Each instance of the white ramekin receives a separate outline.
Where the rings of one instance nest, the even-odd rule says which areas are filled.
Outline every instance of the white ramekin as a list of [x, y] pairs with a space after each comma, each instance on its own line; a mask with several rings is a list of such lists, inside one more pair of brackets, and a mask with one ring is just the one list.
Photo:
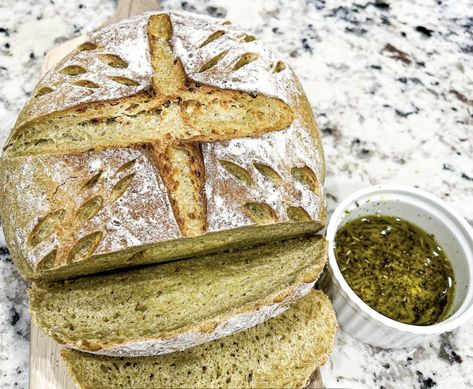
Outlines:
[[[330, 297], [334, 306], [341, 329], [362, 342], [384, 348], [396, 348], [413, 347], [424, 341], [433, 335], [453, 330], [473, 317], [473, 230], [460, 214], [442, 200], [424, 191], [408, 186], [388, 185], [372, 186], [355, 192], [338, 205], [331, 217], [327, 228], [326, 235], [329, 245], [329, 267], [320, 285]], [[455, 296], [450, 315], [445, 321], [429, 326], [418, 326], [401, 323], [388, 318], [371, 308], [356, 295], [342, 276], [336, 261], [334, 249], [334, 240], [337, 230], [348, 221], [361, 216], [377, 213], [400, 217], [419, 226], [429, 233], [434, 234], [436, 240], [444, 250], [452, 265], [456, 282]]]

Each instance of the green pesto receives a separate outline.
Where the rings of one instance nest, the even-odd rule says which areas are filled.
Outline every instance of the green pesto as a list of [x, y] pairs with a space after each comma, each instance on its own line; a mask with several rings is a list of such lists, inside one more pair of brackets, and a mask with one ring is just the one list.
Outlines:
[[335, 239], [335, 251], [337, 262], [344, 277], [349, 285], [358, 296], [371, 307], [383, 315], [400, 322], [416, 325], [430, 325], [441, 321], [448, 317], [454, 293], [454, 280], [452, 267], [442, 248], [437, 244], [433, 237], [414, 224], [396, 217], [376, 215], [368, 215], [350, 221], [337, 232]]

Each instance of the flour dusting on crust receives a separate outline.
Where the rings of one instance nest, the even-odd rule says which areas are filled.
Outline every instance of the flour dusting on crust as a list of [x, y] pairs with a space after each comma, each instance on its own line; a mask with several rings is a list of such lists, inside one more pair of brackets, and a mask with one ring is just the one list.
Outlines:
[[[206, 193], [208, 201], [208, 221], [209, 231], [215, 231], [249, 225], [255, 223], [241, 209], [246, 202], [255, 202], [268, 204], [276, 213], [279, 221], [287, 221], [287, 207], [302, 207], [313, 220], [318, 220], [323, 213], [325, 208], [324, 198], [314, 193], [304, 185], [294, 180], [291, 174], [291, 168], [307, 166], [315, 172], [314, 160], [306, 156], [317, 153], [309, 136], [306, 132], [292, 126], [288, 129], [280, 132], [269, 133], [257, 138], [246, 138], [231, 140], [217, 144], [207, 143], [203, 145], [203, 155], [208, 174]], [[234, 178], [221, 165], [221, 160], [233, 162], [248, 171], [255, 185], [249, 186]], [[282, 177], [282, 183], [276, 183], [261, 174], [255, 167], [255, 163], [269, 166]]]
[[[288, 207], [302, 209], [314, 222], [314, 229], [325, 222], [325, 206], [321, 184], [323, 180], [323, 157], [315, 126], [310, 115], [310, 109], [297, 79], [283, 59], [266, 48], [263, 43], [245, 31], [216, 19], [185, 13], [169, 12], [172, 34], [169, 50], [181, 61], [187, 77], [192, 81], [222, 89], [243, 91], [255, 95], [261, 94], [282, 100], [291, 107], [295, 118], [288, 128], [255, 137], [238, 138], [221, 142], [201, 143], [205, 182], [203, 190], [207, 198], [201, 204], [207, 207], [206, 232], [222, 231], [257, 224], [244, 210], [245, 203], [266, 204], [276, 214], [273, 224], [289, 222]], [[169, 193], [175, 189], [166, 187], [158, 171], [156, 156], [149, 155], [145, 144], [120, 147], [112, 143], [103, 150], [80, 153], [66, 152], [53, 155], [32, 155], [25, 157], [4, 157], [5, 171], [16, 180], [8, 191], [6, 202], [15, 212], [5, 212], [8, 245], [34, 269], [45, 255], [55, 249], [59, 250], [56, 265], [67, 265], [67, 255], [75, 244], [95, 233], [100, 235], [93, 256], [112, 254], [127, 249], [138, 251], [153, 245], [183, 237], [175, 218]], [[68, 56], [42, 79], [35, 92], [49, 86], [53, 90], [39, 97], [33, 97], [20, 116], [17, 126], [40, 119], [45, 115], [89, 103], [120, 99], [152, 88], [152, 68], [147, 29], [151, 12], [105, 28], [89, 36], [87, 50], [77, 51]], [[28, 238], [39, 222], [49, 214], [65, 208], [65, 227], [60, 227], [33, 248], [28, 246]], [[102, 206], [78, 227], [67, 224], [86, 202], [93, 201]], [[290, 169], [308, 167], [319, 181], [315, 191], [294, 179]], [[227, 161], [246, 171], [255, 185], [247, 185], [223, 168], [221, 161]], [[281, 183], [272, 182], [254, 167], [257, 163], [272, 169], [283, 179]], [[92, 192], [80, 192], [85, 180], [100, 172], [100, 181]], [[115, 185], [127, 187], [118, 200], [110, 200], [110, 194]], [[126, 159], [136, 160], [132, 171], [119, 171]], [[131, 81], [130, 86], [117, 81], [124, 79]]]
[[[46, 74], [39, 83], [33, 95], [45, 87], [53, 89], [53, 91], [42, 96], [33, 98], [27, 107], [26, 112], [22, 112], [17, 127], [27, 121], [50, 113], [64, 110], [84, 103], [111, 100], [133, 95], [140, 91], [149, 89], [152, 75], [147, 31], [148, 17], [138, 16], [107, 27], [90, 35], [87, 42], [96, 45], [96, 49], [73, 52]], [[126, 62], [123, 67], [111, 66], [99, 58], [104, 55], [114, 55]], [[81, 66], [86, 72], [75, 75], [63, 74], [62, 70], [69, 66]], [[137, 83], [137, 85], [128, 86], [115, 81], [110, 77], [124, 77]], [[91, 87], [75, 85], [81, 81], [90, 81], [97, 87]]]
[[[246, 202], [257, 202], [269, 204], [276, 212], [281, 222], [287, 220], [287, 206], [303, 207], [314, 220], [318, 219], [325, 206], [324, 200], [293, 179], [290, 172], [291, 168], [307, 166], [320, 178], [320, 156], [308, 129], [303, 126], [300, 114], [296, 109], [296, 118], [287, 130], [269, 133], [257, 138], [245, 138], [216, 143], [203, 144], [203, 149], [205, 164], [208, 174], [206, 193], [208, 201], [208, 231], [215, 231], [254, 224], [254, 221], [242, 212], [242, 205]], [[291, 69], [284, 64], [285, 68], [277, 73], [275, 66], [281, 58], [265, 47], [263, 43], [253, 37], [244, 30], [209, 17], [190, 18], [185, 14], [170, 13], [173, 26], [173, 37], [172, 42], [174, 53], [182, 62], [188, 77], [197, 82], [225, 89], [231, 89], [277, 97], [293, 107], [300, 93], [297, 80]], [[247, 169], [257, 185], [252, 188], [234, 179], [220, 165], [219, 160], [227, 160]], [[284, 185], [278, 186], [258, 173], [253, 165], [254, 162], [266, 164], [281, 175]], [[234, 71], [234, 66], [244, 53], [253, 53], [258, 56], [254, 61]], [[223, 59], [210, 69], [203, 72], [199, 71], [203, 65], [222, 52], [227, 52]], [[218, 31], [219, 37], [203, 46], [204, 42]], [[245, 42], [245, 37], [251, 37], [249, 42]]]
[[[164, 184], [153, 166], [149, 153], [141, 148], [123, 148], [77, 154], [14, 158], [15, 164], [21, 168], [16, 173], [19, 179], [11, 183], [7, 191], [8, 201], [16, 208], [21, 210], [22, 214], [10, 213], [11, 218], [10, 223], [17, 225], [16, 234], [17, 247], [33, 268], [40, 260], [53, 249], [58, 249], [57, 266], [66, 265], [69, 253], [76, 242], [87, 235], [99, 231], [103, 233], [103, 237], [95, 250], [94, 255], [114, 252], [133, 247], [151, 244], [161, 240], [170, 240], [182, 237], [173, 215]], [[50, 212], [59, 209], [65, 209], [64, 219], [61, 225], [67, 226], [70, 233], [60, 226], [49, 236], [34, 247], [28, 243], [28, 239], [36, 224]], [[80, 206], [99, 196], [102, 200], [102, 206], [92, 218], [79, 225], [75, 221]], [[120, 197], [114, 201], [110, 194], [115, 186], [120, 180], [133, 175], [129, 185]], [[31, 189], [37, 187], [31, 179], [40, 175], [48, 190], [38, 191]], [[94, 177], [98, 177], [96, 183], [88, 188], [83, 187]], [[22, 218], [30, 221], [24, 227], [19, 223]], [[121, 168], [131, 161], [133, 165], [127, 169]]]
[[[288, 67], [279, 73], [274, 70], [275, 64], [283, 59], [271, 51], [260, 41], [256, 39], [246, 42], [245, 37], [252, 36], [246, 31], [232, 25], [225, 25], [223, 21], [207, 17], [196, 17], [183, 13], [169, 13], [173, 26], [173, 35], [172, 42], [174, 53], [182, 61], [187, 75], [195, 81], [225, 89], [231, 89], [258, 93], [279, 98], [291, 105], [294, 96], [297, 92], [296, 84], [292, 82], [294, 77], [293, 73]], [[233, 67], [244, 53], [255, 53], [259, 58], [235, 71]], [[210, 69], [204, 72], [199, 71], [204, 63], [224, 51], [228, 51], [221, 61]], [[225, 34], [200, 48], [204, 41], [216, 31], [221, 31]]]

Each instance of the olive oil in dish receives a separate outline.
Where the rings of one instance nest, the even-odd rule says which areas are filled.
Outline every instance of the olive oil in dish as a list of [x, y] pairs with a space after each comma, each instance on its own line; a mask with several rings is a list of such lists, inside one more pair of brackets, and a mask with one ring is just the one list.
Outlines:
[[339, 229], [335, 237], [335, 253], [337, 262], [342, 274], [353, 291], [368, 305], [380, 313], [392, 319], [403, 323], [423, 326], [437, 323], [447, 318], [454, 294], [454, 276], [452, 267], [442, 248], [438, 244], [433, 237], [414, 224], [400, 218], [380, 215], [367, 215], [348, 222]]

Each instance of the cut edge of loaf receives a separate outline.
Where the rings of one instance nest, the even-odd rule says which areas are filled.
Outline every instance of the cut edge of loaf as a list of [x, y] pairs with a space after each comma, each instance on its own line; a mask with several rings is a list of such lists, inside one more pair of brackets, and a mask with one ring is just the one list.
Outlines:
[[[177, 260], [190, 259], [200, 256], [220, 253], [228, 250], [249, 248], [270, 242], [275, 238], [281, 241], [301, 236], [314, 234], [322, 228], [322, 224], [317, 221], [310, 221], [306, 222], [291, 222], [263, 225], [253, 225], [220, 231], [210, 232], [200, 236], [192, 237], [185, 237], [178, 239], [158, 242], [154, 244], [98, 255], [94, 255], [84, 260], [41, 272], [33, 271], [14, 244], [9, 244], [12, 259], [23, 278], [29, 281], [49, 282], [68, 279], [110, 271], [136, 267], [144, 265], [152, 265]], [[325, 223], [325, 212], [324, 210], [322, 223]]]
[[[304, 297], [313, 287], [316, 281], [303, 284], [298, 288], [288, 292], [287, 296], [281, 301], [271, 304], [266, 301], [261, 302], [259, 306], [250, 307], [250, 311], [238, 313], [236, 316], [230, 317], [226, 315], [219, 320], [218, 324], [212, 321], [208, 321], [201, 324], [196, 329], [184, 332], [175, 336], [174, 338], [162, 339], [149, 339], [121, 344], [97, 351], [87, 351], [93, 354], [108, 356], [136, 356], [159, 355], [180, 351], [224, 337], [262, 323], [284, 312], [293, 303], [300, 298]], [[78, 350], [82, 349], [71, 344], [65, 346]], [[288, 291], [283, 291], [284, 294]]]
[[[137, 357], [139, 358], [98, 356], [70, 349], [64, 349], [61, 354], [70, 375], [75, 383], [82, 389], [90, 389], [99, 386], [134, 389], [145, 385], [150, 388], [167, 387], [166, 381], [172, 380], [175, 387], [189, 387], [191, 383], [185, 383], [185, 374], [181, 375], [177, 384], [172, 375], [179, 374], [180, 370], [194, 369], [194, 374], [200, 373], [198, 378], [205, 380], [198, 382], [191, 376], [190, 380], [199, 387], [296, 387], [300, 388], [309, 387], [315, 371], [327, 362], [333, 347], [337, 326], [335, 313], [329, 299], [322, 291], [313, 290], [308, 295], [289, 308], [284, 314], [252, 328], [211, 343], [194, 347], [185, 351], [161, 356]], [[229, 354], [233, 351], [235, 343], [239, 345], [245, 341], [245, 335], [251, 339], [255, 338], [255, 334], [259, 335], [259, 339], [266, 339], [265, 335], [272, 336], [271, 324], [285, 321], [292, 311], [307, 309], [309, 307], [317, 310], [307, 314], [312, 316], [305, 323], [307, 332], [297, 334], [303, 336], [304, 347], [295, 346], [292, 350], [296, 355], [291, 357], [299, 369], [286, 365], [284, 361], [288, 348], [283, 339], [281, 343], [283, 348], [278, 364], [258, 365], [258, 369], [253, 369], [249, 366], [239, 365], [233, 380], [228, 380], [225, 369], [225, 363], [219, 363], [218, 356], [213, 354], [210, 361], [205, 357], [216, 351], [211, 348], [219, 343], [223, 353]], [[271, 341], [262, 342], [256, 346], [264, 361], [264, 354], [278, 353], [278, 349], [271, 349]], [[216, 380], [211, 374], [216, 370], [221, 373]], [[243, 352], [249, 352], [251, 341], [243, 348]], [[161, 375], [169, 376], [161, 381], [155, 379]], [[110, 386], [110, 379], [112, 374], [115, 385]], [[216, 366], [205, 366], [213, 361]], [[296, 331], [292, 325], [289, 329]], [[244, 379], [244, 376], [254, 379]], [[279, 339], [272, 341], [279, 343]], [[232, 348], [229, 352], [226, 347]], [[224, 354], [221, 358], [226, 359]]]
[[[177, 351], [181, 351], [194, 346], [211, 341], [254, 326], [263, 322], [284, 312], [290, 305], [310, 292], [323, 269], [326, 259], [315, 269], [313, 268], [301, 275], [298, 280], [298, 285], [280, 291], [254, 304], [248, 305], [235, 312], [228, 313], [204, 322], [194, 328], [171, 335], [165, 339], [157, 339], [150, 337], [119, 344], [112, 343], [98, 346], [87, 342], [82, 342], [78, 345], [74, 343], [64, 343], [66, 347], [87, 352], [98, 355], [117, 356], [136, 356], [159, 355]], [[33, 321], [46, 332], [52, 336], [36, 319], [36, 315], [32, 312]], [[310, 282], [303, 281], [310, 278]], [[97, 351], [97, 347], [102, 348]]]
[[324, 268], [327, 258], [327, 241], [321, 235], [314, 235], [315, 246], [309, 248], [315, 249], [313, 263], [307, 265], [289, 285], [239, 307], [234, 308], [230, 311], [213, 317], [208, 317], [198, 324], [189, 325], [170, 331], [160, 337], [154, 336], [142, 336], [130, 341], [112, 341], [97, 343], [86, 340], [74, 340], [59, 336], [51, 327], [40, 318], [38, 308], [47, 289], [47, 284], [39, 283], [34, 283], [32, 289], [27, 290], [30, 300], [30, 311], [33, 322], [47, 334], [66, 347], [88, 352], [99, 355], [118, 356], [137, 356], [158, 355], [182, 350], [223, 337], [242, 330], [252, 327], [284, 312], [290, 305], [310, 292]]

